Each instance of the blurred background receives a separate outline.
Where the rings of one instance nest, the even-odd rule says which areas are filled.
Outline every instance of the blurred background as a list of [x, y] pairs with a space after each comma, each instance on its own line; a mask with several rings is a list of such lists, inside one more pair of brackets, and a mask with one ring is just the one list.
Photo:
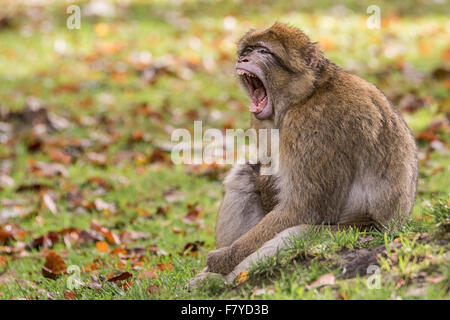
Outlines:
[[[170, 159], [170, 133], [177, 128], [193, 129], [193, 120], [202, 120], [204, 128], [247, 128], [250, 116], [247, 110], [248, 99], [238, 86], [234, 68], [236, 41], [250, 28], [265, 28], [277, 21], [289, 23], [302, 29], [313, 41], [317, 41], [327, 57], [342, 67], [363, 77], [378, 86], [400, 111], [413, 131], [419, 145], [420, 177], [414, 219], [423, 221], [422, 210], [436, 199], [447, 201], [449, 193], [450, 39], [449, 2], [444, 0], [370, 1], [279, 1], [249, 0], [220, 1], [176, 0], [170, 1], [116, 0], [69, 1], [33, 0], [0, 0], [0, 246], [0, 266], [16, 272], [12, 277], [32, 282], [41, 277], [41, 265], [45, 256], [40, 250], [59, 248], [67, 264], [88, 265], [101, 256], [104, 261], [91, 268], [110, 270], [120, 269], [113, 258], [104, 258], [105, 254], [130, 243], [152, 249], [156, 257], [141, 263], [174, 270], [161, 282], [175, 291], [177, 281], [192, 276], [192, 270], [200, 270], [207, 252], [214, 248], [214, 223], [221, 196], [221, 180], [228, 167], [216, 165], [174, 166]], [[380, 9], [380, 28], [369, 28], [367, 8], [373, 4]], [[6, 298], [19, 296], [17, 289], [0, 282], [0, 290]], [[79, 28], [74, 28], [76, 9], [67, 10], [71, 5], [80, 9]], [[47, 290], [63, 284], [45, 283]], [[135, 261], [130, 258], [124, 263], [130, 269]], [[88, 230], [97, 232], [97, 236], [85, 234]], [[174, 253], [178, 260], [169, 258]]]

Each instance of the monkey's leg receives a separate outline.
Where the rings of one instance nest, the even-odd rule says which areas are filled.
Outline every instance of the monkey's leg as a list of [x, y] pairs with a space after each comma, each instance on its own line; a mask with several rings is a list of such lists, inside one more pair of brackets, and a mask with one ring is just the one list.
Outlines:
[[262, 204], [260, 195], [257, 190], [257, 175], [254, 169], [248, 164], [235, 166], [230, 172], [224, 182], [225, 194], [220, 208], [216, 225], [216, 248], [220, 248], [228, 246], [256, 225], [265, 215]]
[[306, 235], [307, 231], [313, 229], [308, 225], [301, 225], [289, 228], [283, 231], [278, 234], [272, 239], [263, 244], [261, 248], [254, 252], [237, 265], [226, 277], [227, 282], [232, 282], [239, 273], [245, 270], [249, 271], [248, 270], [255, 264], [259, 261], [265, 260], [276, 255], [279, 251], [288, 248], [291, 244], [291, 239], [296, 238]]
[[307, 225], [300, 225], [285, 230], [277, 235], [276, 237], [268, 241], [260, 248], [255, 252], [246, 258], [227, 275], [222, 275], [217, 273], [209, 272], [207, 267], [188, 282], [188, 289], [191, 290], [200, 287], [203, 281], [208, 281], [214, 279], [220, 280], [231, 284], [239, 273], [245, 270], [249, 270], [252, 266], [254, 264], [261, 260], [267, 259], [276, 255], [278, 251], [289, 247], [291, 243], [291, 239], [299, 237], [305, 234], [310, 230], [312, 230], [311, 226]]
[[[281, 250], [289, 248], [295, 238], [306, 237], [317, 229], [322, 228], [330, 231], [333, 233], [355, 227], [357, 227], [352, 225], [343, 226], [331, 225], [316, 226], [303, 224], [289, 228], [279, 233], [272, 239], [263, 244], [259, 249], [251, 254], [236, 266], [233, 271], [226, 275], [226, 279], [228, 282], [232, 282], [240, 272], [251, 269], [252, 265], [256, 264], [258, 261], [262, 261], [274, 256]], [[368, 230], [371, 228], [364, 226], [358, 227], [359, 230]]]
[[[316, 226], [304, 224], [289, 228], [279, 233], [272, 239], [264, 243], [259, 249], [248, 256], [234, 268], [231, 272], [226, 275], [210, 272], [209, 273], [207, 267], [200, 273], [189, 281], [188, 286], [190, 290], [200, 287], [202, 282], [214, 279], [230, 283], [234, 281], [237, 275], [244, 270], [250, 270], [253, 265], [260, 261], [262, 261], [275, 256], [281, 250], [289, 248], [295, 238], [306, 237], [317, 229], [322, 228], [330, 231], [334, 233], [338, 231], [344, 230], [350, 227], [355, 227], [352, 225], [344, 226], [330, 225]], [[364, 230], [366, 227], [358, 227]]]

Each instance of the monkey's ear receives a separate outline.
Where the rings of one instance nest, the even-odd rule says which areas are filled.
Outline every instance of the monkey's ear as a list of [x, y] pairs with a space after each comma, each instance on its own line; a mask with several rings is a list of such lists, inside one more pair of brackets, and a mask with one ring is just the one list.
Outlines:
[[317, 42], [310, 44], [306, 59], [308, 66], [312, 68], [313, 69], [317, 69], [320, 65], [323, 57], [318, 45]]

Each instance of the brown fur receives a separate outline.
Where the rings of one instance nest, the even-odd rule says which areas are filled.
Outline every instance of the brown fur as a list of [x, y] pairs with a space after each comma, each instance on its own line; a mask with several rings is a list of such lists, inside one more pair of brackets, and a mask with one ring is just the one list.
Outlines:
[[[270, 119], [262, 121], [253, 116], [251, 125], [255, 128], [272, 126], [280, 130], [280, 170], [275, 176], [259, 176], [257, 168], [247, 165], [235, 167], [225, 183], [226, 196], [220, 211], [217, 226], [217, 250], [211, 252], [207, 259], [208, 270], [213, 272], [228, 273], [240, 262], [280, 232], [290, 227], [303, 224], [351, 225], [364, 226], [373, 225], [380, 229], [385, 228], [392, 220], [410, 216], [416, 192], [417, 174], [416, 145], [408, 127], [380, 90], [356, 75], [346, 72], [325, 58], [318, 48], [300, 30], [281, 24], [276, 24], [267, 29], [248, 32], [239, 43], [240, 62], [252, 63], [262, 70], [273, 109]], [[246, 47], [262, 44], [276, 54], [277, 62], [271, 62], [254, 50], [243, 52]]]

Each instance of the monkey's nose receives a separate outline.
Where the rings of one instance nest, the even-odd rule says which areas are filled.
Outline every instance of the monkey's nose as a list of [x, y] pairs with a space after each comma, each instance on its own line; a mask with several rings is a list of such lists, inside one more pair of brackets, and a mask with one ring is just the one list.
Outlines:
[[245, 57], [239, 57], [238, 59], [238, 63], [250, 62], [249, 61], [246, 57]]

